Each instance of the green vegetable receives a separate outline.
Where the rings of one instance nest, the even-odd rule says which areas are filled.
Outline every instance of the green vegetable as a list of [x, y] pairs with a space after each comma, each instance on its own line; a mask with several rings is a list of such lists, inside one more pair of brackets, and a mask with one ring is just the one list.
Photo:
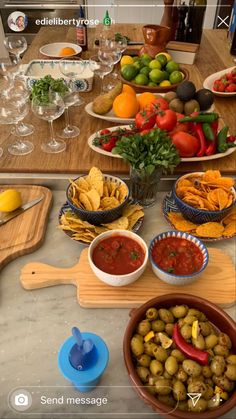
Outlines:
[[45, 102], [45, 103], [49, 102], [49, 90], [51, 90], [55, 92], [57, 92], [63, 96], [68, 90], [68, 88], [65, 83], [63, 79], [55, 79], [50, 76], [52, 75], [47, 75], [43, 78], [42, 78], [35, 82], [32, 88], [32, 93], [31, 95], [32, 99], [38, 98], [37, 99], [41, 102]]
[[172, 171], [179, 164], [180, 160], [179, 154], [174, 144], [172, 144], [171, 140], [166, 131], [157, 128], [142, 136], [138, 133], [130, 137], [123, 137], [118, 141], [112, 151], [113, 154], [119, 154], [130, 164], [132, 168], [139, 172], [141, 176], [150, 175], [153, 173], [156, 168], [161, 168], [165, 174], [168, 170]]
[[115, 33], [115, 41], [118, 42], [123, 38], [126, 38], [127, 42], [128, 44], [130, 40], [131, 39], [127, 36], [123, 35], [120, 33]]
[[179, 122], [195, 122], [210, 123], [218, 119], [219, 117], [220, 116], [216, 113], [199, 113], [198, 115], [192, 116], [187, 116], [179, 120]]
[[215, 136], [212, 128], [210, 124], [205, 122], [205, 123], [202, 124], [202, 128], [205, 135], [205, 138], [208, 140], [213, 141], [215, 138]]
[[228, 146], [227, 139], [227, 135], [229, 127], [228, 126], [224, 126], [219, 132], [217, 136], [217, 151], [221, 153], [224, 153], [229, 148]]

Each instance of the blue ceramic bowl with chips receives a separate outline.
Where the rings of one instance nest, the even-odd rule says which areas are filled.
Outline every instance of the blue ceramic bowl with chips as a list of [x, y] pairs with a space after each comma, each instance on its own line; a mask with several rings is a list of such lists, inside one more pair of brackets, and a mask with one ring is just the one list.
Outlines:
[[[113, 208], [108, 209], [90, 210], [77, 206], [76, 203], [72, 201], [72, 194], [73, 192], [71, 183], [68, 187], [66, 192], [67, 200], [68, 204], [74, 213], [84, 221], [86, 221], [94, 225], [98, 225], [111, 222], [118, 218], [122, 215], [122, 211], [129, 199], [129, 189], [127, 185], [124, 181], [117, 177], [110, 175], [104, 174], [103, 177], [104, 181], [111, 182], [119, 187], [121, 186], [126, 189], [126, 193], [121, 202], [117, 200], [119, 204]], [[86, 178], [88, 176], [80, 176], [74, 180], [75, 182], [81, 177]]]
[[[153, 272], [159, 279], [171, 285], [182, 286], [188, 285], [193, 282], [201, 275], [208, 265], [209, 257], [208, 251], [205, 245], [197, 238], [188, 233], [184, 232], [172, 231], [168, 231], [160, 234], [155, 237], [151, 242], [149, 248], [149, 258]], [[202, 263], [199, 263], [199, 268], [195, 272], [184, 275], [172, 273], [165, 270], [160, 267], [157, 263], [153, 254], [153, 250], [159, 245], [162, 240], [168, 238], [176, 239], [181, 242], [181, 239], [184, 239], [191, 243], [193, 248], [196, 247], [195, 251], [200, 252], [202, 256]], [[168, 262], [167, 260], [167, 254], [162, 258], [168, 263], [170, 262], [170, 257]], [[181, 244], [180, 242], [177, 248], [181, 248]], [[166, 267], [168, 266], [166, 263]]]
[[190, 220], [191, 222], [199, 224], [209, 222], [220, 222], [232, 209], [236, 203], [236, 194], [234, 186], [231, 189], [233, 196], [234, 194], [233, 202], [230, 206], [221, 210], [217, 210], [213, 211], [196, 208], [190, 205], [185, 202], [178, 196], [176, 191], [179, 180], [187, 179], [190, 175], [192, 176], [195, 174], [198, 176], [204, 174], [204, 172], [197, 172], [193, 173], [184, 175], [178, 178], [174, 185], [173, 190], [173, 195], [177, 206], [182, 214], [185, 218]]

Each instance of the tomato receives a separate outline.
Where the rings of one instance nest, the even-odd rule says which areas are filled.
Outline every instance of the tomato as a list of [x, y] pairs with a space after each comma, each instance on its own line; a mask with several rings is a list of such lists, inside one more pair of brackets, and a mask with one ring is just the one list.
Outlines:
[[179, 131], [171, 135], [172, 141], [172, 142], [176, 147], [181, 157], [191, 157], [195, 156], [198, 151], [200, 146], [198, 138], [185, 132], [181, 131]]
[[110, 130], [108, 129], [104, 129], [100, 131], [100, 135], [105, 135], [110, 133]]
[[152, 128], [155, 124], [156, 120], [156, 115], [149, 109], [144, 109], [136, 114], [135, 121], [136, 125], [139, 130], [144, 130]]
[[180, 132], [178, 131], [185, 132], [189, 132], [189, 124], [187, 123], [177, 123], [177, 124], [174, 128], [170, 133], [170, 135], [174, 134], [176, 132]]
[[103, 150], [111, 152], [112, 150], [115, 146], [118, 139], [118, 137], [112, 136], [108, 138], [107, 139], [102, 141], [101, 145]]
[[150, 111], [158, 112], [160, 110], [165, 110], [169, 109], [169, 105], [167, 101], [163, 98], [158, 98], [148, 107], [152, 110]]
[[169, 131], [174, 130], [172, 129], [176, 126], [177, 118], [176, 114], [174, 111], [167, 109], [169, 110], [161, 111], [156, 117], [156, 125], [161, 129]]
[[177, 120], [178, 122], [179, 120], [180, 119], [181, 119], [185, 117], [185, 115], [181, 113], [176, 112]]
[[235, 83], [231, 83], [226, 87], [225, 91], [228, 92], [236, 92], [236, 84]]

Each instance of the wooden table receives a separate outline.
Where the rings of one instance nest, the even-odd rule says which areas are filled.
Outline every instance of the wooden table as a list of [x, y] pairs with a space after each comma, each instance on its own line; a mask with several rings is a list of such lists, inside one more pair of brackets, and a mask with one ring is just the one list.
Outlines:
[[[87, 144], [87, 138], [96, 131], [113, 124], [88, 116], [82, 108], [74, 108], [70, 111], [72, 123], [80, 127], [81, 132], [78, 138], [67, 140], [67, 148], [65, 152], [54, 155], [43, 153], [40, 148], [41, 143], [48, 139], [49, 133], [48, 124], [30, 113], [26, 119], [35, 125], [35, 132], [32, 138], [36, 149], [30, 154], [22, 157], [8, 155], [7, 146], [10, 140], [9, 135], [9, 126], [0, 127], [0, 144], [4, 149], [4, 154], [0, 161], [0, 173], [81, 173], [86, 172], [94, 165], [98, 166], [105, 172], [124, 174], [128, 173], [128, 166], [120, 159], [103, 156], [91, 150]], [[225, 30], [205, 30], [203, 36], [201, 45], [194, 65], [185, 65], [190, 73], [190, 79], [196, 84], [197, 88], [201, 88], [203, 80], [212, 73], [233, 65], [232, 58], [229, 53]], [[33, 59], [40, 58], [39, 47], [47, 43], [65, 41], [75, 41], [75, 28], [47, 27], [41, 29], [26, 53], [23, 60], [24, 64]], [[221, 159], [198, 163], [182, 163], [175, 170], [175, 174], [186, 172], [211, 169], [218, 169], [225, 173], [236, 174], [236, 162], [235, 153], [227, 157]], [[216, 98], [215, 107], [226, 123], [230, 128], [231, 133], [236, 133], [236, 98]], [[120, 32], [129, 36], [131, 40], [142, 40], [141, 25], [117, 25], [113, 28], [116, 32]], [[99, 37], [99, 28], [88, 29], [89, 49], [82, 57], [86, 58], [95, 52], [94, 39]], [[93, 92], [81, 94], [88, 104], [98, 93], [99, 84], [95, 81]], [[55, 130], [61, 129], [64, 125], [64, 118], [55, 121]]]

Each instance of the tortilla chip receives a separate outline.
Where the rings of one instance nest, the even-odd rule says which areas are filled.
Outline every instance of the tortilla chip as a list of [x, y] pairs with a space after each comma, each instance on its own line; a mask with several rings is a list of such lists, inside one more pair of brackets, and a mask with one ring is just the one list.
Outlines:
[[181, 231], [186, 232], [194, 230], [199, 226], [195, 224], [190, 221], [183, 219], [185, 220], [176, 220], [174, 224], [174, 225], [176, 229]]
[[225, 227], [225, 228], [222, 235], [225, 236], [232, 236], [236, 234], [236, 222], [235, 220], [231, 222]]
[[83, 205], [84, 205], [85, 209], [89, 211], [93, 211], [93, 209], [89, 199], [86, 194], [87, 193], [81, 193], [80, 196], [80, 200]]
[[111, 197], [105, 197], [101, 199], [101, 207], [104, 211], [105, 210], [111, 209], [116, 207], [120, 204], [118, 200], [113, 196]]
[[92, 206], [92, 210], [97, 211], [99, 209], [100, 205], [100, 196], [96, 189], [91, 189], [90, 191], [86, 192], [86, 196], [87, 196]]
[[173, 224], [175, 224], [176, 221], [180, 221], [185, 220], [185, 219], [181, 213], [175, 212], [169, 212], [168, 215], [168, 217]]
[[143, 217], [144, 217], [144, 213], [143, 210], [137, 210], [128, 217], [129, 225], [129, 229], [132, 230], [132, 229], [137, 222], [137, 221]]
[[101, 171], [96, 167], [92, 167], [89, 172], [88, 176], [87, 177], [87, 181], [91, 187], [92, 188], [96, 189], [100, 196], [101, 198], [103, 194], [103, 175]]
[[220, 223], [216, 222], [208, 222], [201, 225], [200, 225], [196, 228], [196, 232], [199, 236], [204, 237], [218, 238], [221, 237], [224, 230], [224, 226]]
[[217, 179], [221, 178], [221, 174], [219, 170], [208, 170], [203, 174], [202, 179], [202, 180], [208, 182], [215, 181]]
[[127, 217], [122, 216], [122, 217], [119, 218], [113, 221], [113, 222], [101, 224], [111, 230], [120, 229], [128, 230], [129, 222]]
[[134, 212], [139, 210], [143, 210], [143, 207], [137, 204], [129, 204], [126, 206], [125, 207], [122, 212], [122, 215], [128, 217], [134, 213]]
[[128, 193], [128, 189], [126, 185], [123, 184], [118, 187], [119, 195], [119, 202], [122, 203], [126, 197]]
[[218, 200], [219, 205], [219, 209], [221, 210], [225, 208], [226, 208], [228, 201], [228, 196], [229, 196], [227, 192], [224, 190], [220, 188], [218, 188], [217, 190], [216, 188]]
[[77, 184], [79, 188], [83, 191], [89, 191], [90, 187], [89, 183], [87, 181], [85, 178], [85, 177], [82, 176], [78, 178], [75, 183]]
[[224, 225], [227, 225], [233, 221], [236, 221], [236, 215], [235, 213], [231, 213], [229, 214], [225, 217], [224, 217], [222, 221]]
[[108, 187], [107, 183], [104, 182], [103, 187], [103, 197], [109, 197], [109, 194]]

